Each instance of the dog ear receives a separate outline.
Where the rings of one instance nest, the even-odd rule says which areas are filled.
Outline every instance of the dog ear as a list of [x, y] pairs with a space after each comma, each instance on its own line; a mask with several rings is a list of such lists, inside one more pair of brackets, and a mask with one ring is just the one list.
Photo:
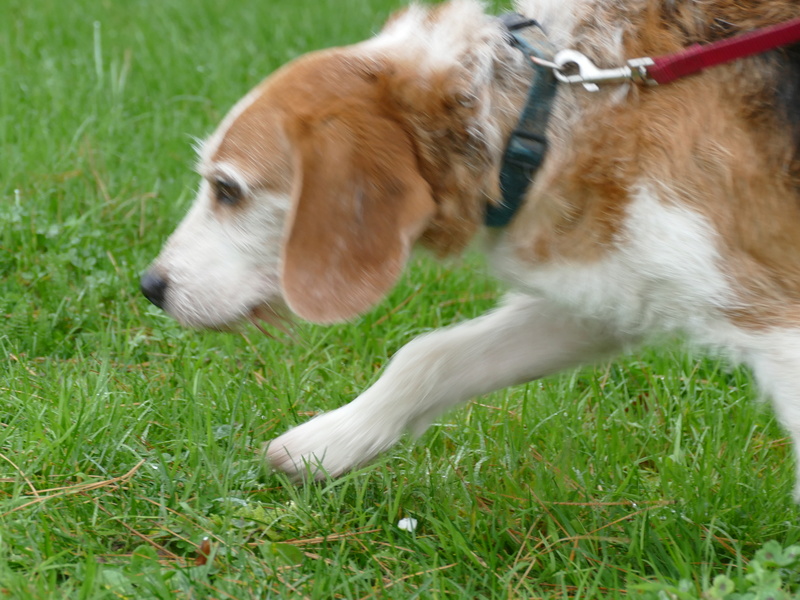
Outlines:
[[300, 123], [294, 136], [296, 153], [293, 209], [289, 219], [283, 258], [282, 284], [285, 300], [292, 311], [310, 322], [331, 323], [346, 320], [369, 309], [385, 295], [398, 278], [407, 260], [411, 248], [435, 210], [429, 186], [418, 171], [417, 161], [411, 141], [400, 125], [386, 117], [375, 114], [366, 101], [363, 106], [342, 108], [335, 114]]

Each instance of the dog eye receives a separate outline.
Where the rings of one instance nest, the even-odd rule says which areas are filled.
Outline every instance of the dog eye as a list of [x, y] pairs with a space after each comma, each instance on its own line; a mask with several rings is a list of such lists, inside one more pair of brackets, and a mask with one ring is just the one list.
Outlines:
[[213, 182], [214, 193], [217, 200], [220, 204], [231, 206], [235, 205], [241, 201], [242, 197], [242, 189], [237, 183], [218, 179]]

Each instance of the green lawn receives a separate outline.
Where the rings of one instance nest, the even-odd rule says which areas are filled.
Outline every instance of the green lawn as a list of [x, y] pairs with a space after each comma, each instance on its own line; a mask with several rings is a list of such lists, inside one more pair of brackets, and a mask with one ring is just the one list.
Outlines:
[[[798, 512], [790, 498], [794, 466], [788, 440], [755, 392], [747, 373], [672, 346], [493, 394], [448, 415], [416, 443], [408, 441], [368, 468], [328, 483], [296, 487], [264, 471], [257, 454], [262, 443], [310, 416], [348, 401], [367, 386], [394, 352], [418, 333], [474, 316], [491, 307], [501, 292], [475, 256], [443, 266], [419, 256], [389, 299], [356, 323], [327, 328], [299, 325], [296, 340], [184, 331], [138, 295], [138, 277], [189, 206], [198, 178], [192, 174], [194, 136], [206, 136], [236, 100], [278, 65], [310, 49], [356, 41], [372, 34], [400, 0], [72, 0], [4, 0], [0, 13], [0, 551], [0, 598], [636, 598], [647, 581], [704, 588], [716, 574], [741, 575], [748, 559], [769, 539], [786, 546], [799, 541]], [[396, 527], [403, 516], [419, 520], [413, 534]], [[206, 537], [211, 556], [206, 559], [198, 549]]]

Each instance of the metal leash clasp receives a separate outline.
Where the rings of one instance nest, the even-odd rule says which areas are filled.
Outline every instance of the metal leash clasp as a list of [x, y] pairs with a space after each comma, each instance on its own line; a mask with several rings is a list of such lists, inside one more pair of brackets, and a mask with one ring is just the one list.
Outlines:
[[[598, 68], [587, 56], [577, 51], [568, 49], [557, 52], [552, 62], [558, 67], [554, 71], [556, 78], [562, 82], [572, 84], [582, 84], [587, 91], [595, 92], [599, 90], [599, 84], [633, 82], [651, 84], [656, 84], [648, 76], [647, 67], [655, 64], [652, 59], [647, 57], [628, 60], [626, 66], [609, 69]], [[577, 65], [578, 73], [568, 75], [564, 74], [565, 67], [570, 65]]]

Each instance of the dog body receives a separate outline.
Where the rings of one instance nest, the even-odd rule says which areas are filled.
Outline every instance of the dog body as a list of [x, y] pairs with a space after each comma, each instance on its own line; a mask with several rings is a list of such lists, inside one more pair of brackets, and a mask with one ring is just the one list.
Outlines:
[[[482, 242], [495, 273], [515, 289], [497, 309], [477, 319], [422, 336], [399, 351], [380, 379], [354, 401], [285, 433], [269, 445], [268, 461], [293, 476], [339, 474], [369, 460], [395, 443], [406, 430], [420, 434], [441, 412], [474, 396], [610, 356], [656, 335], [681, 332], [750, 366], [798, 448], [800, 424], [800, 47], [795, 46], [711, 69], [666, 86], [607, 85], [594, 94], [579, 86], [560, 84], [547, 131], [548, 153], [511, 224], [485, 232]], [[506, 142], [518, 120], [533, 73], [526, 57], [508, 43], [504, 26], [472, 0], [455, 0], [435, 7], [412, 6], [392, 18], [376, 37], [360, 44], [311, 54], [285, 66], [240, 101], [202, 148], [199, 170], [204, 179], [194, 205], [141, 283], [145, 294], [184, 324], [213, 328], [269, 315], [280, 305], [313, 322], [328, 323], [349, 319], [377, 303], [397, 279], [415, 242], [440, 255], [458, 253], [481, 231], [486, 205], [500, 202], [499, 173]], [[617, 66], [631, 58], [660, 55], [800, 16], [796, 0], [526, 0], [517, 9], [542, 24], [552, 46], [579, 50], [603, 68]]]

